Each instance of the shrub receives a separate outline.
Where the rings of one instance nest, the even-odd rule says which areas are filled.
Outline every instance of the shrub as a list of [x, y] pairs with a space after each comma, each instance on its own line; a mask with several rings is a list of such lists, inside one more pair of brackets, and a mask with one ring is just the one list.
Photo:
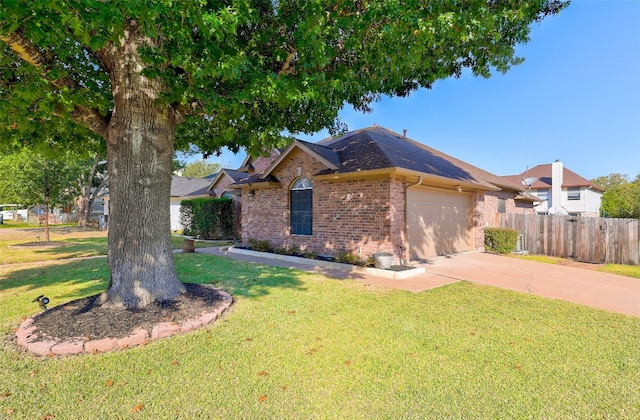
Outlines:
[[235, 237], [234, 218], [234, 205], [232, 200], [228, 199], [221, 199], [201, 198], [199, 199], [185, 200], [181, 201], [180, 219], [183, 229], [184, 235], [199, 235], [206, 239], [231, 239]]
[[267, 240], [248, 239], [248, 244], [252, 249], [252, 250], [260, 252], [269, 252], [273, 251], [273, 248], [270, 242]]
[[515, 250], [519, 234], [518, 230], [498, 228], [487, 228], [484, 230], [485, 236], [485, 250], [488, 251], [500, 254], [506, 254]]
[[302, 256], [309, 259], [317, 259], [318, 257], [318, 255], [316, 251], [306, 249], [302, 252]]
[[358, 255], [352, 253], [348, 251], [340, 251], [335, 257], [335, 262], [340, 263], [356, 265], [361, 265], [362, 263]]

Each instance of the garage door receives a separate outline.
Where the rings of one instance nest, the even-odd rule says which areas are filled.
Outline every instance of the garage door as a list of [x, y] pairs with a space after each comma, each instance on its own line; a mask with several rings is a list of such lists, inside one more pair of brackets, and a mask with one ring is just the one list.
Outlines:
[[435, 256], [472, 250], [472, 195], [467, 193], [447, 192], [422, 188], [413, 188], [408, 190], [407, 199], [407, 219], [409, 251], [409, 258], [416, 260], [424, 259]]

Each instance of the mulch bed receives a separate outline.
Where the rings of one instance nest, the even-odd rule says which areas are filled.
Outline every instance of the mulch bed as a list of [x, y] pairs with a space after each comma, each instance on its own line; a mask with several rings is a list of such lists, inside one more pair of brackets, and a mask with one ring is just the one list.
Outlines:
[[86, 340], [98, 340], [104, 338], [120, 338], [128, 336], [135, 328], [142, 328], [150, 332], [155, 325], [164, 322], [172, 322], [179, 323], [198, 316], [203, 313], [210, 312], [223, 305], [223, 298], [219, 291], [206, 285], [192, 284], [185, 284], [187, 291], [174, 301], [168, 303], [152, 304], [141, 310], [136, 310], [109, 308], [94, 304], [99, 295], [97, 295], [77, 300], [51, 308], [33, 317], [33, 323], [37, 328], [39, 336], [59, 341], [63, 341], [74, 338], [80, 337]]

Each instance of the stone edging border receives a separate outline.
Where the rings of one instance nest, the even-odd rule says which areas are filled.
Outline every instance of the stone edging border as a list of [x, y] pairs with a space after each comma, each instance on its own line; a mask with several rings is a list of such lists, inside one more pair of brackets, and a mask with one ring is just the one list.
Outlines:
[[173, 322], [163, 322], [155, 325], [150, 334], [146, 329], [138, 328], [132, 331], [130, 335], [122, 338], [107, 338], [86, 341], [81, 338], [76, 337], [67, 341], [59, 342], [55, 340], [42, 339], [38, 337], [36, 325], [32, 325], [34, 321], [33, 317], [28, 318], [21, 323], [15, 334], [18, 345], [24, 348], [29, 352], [36, 355], [49, 357], [81, 354], [85, 353], [96, 354], [114, 350], [125, 349], [146, 344], [155, 340], [195, 330], [211, 323], [230, 308], [233, 300], [230, 294], [220, 289], [216, 289], [222, 297], [222, 304], [212, 312], [202, 313], [198, 318], [188, 319], [180, 324]]

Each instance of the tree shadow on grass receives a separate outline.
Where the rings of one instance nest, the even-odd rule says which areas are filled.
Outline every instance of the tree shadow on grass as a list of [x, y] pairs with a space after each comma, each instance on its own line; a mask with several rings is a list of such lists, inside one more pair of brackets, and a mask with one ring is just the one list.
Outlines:
[[[42, 310], [34, 299], [43, 294], [50, 299], [50, 308], [103, 292], [107, 287], [110, 275], [106, 259], [100, 258], [65, 262], [54, 262], [43, 265], [36, 263], [33, 267], [12, 269], [6, 266], [0, 273], [0, 325], [14, 324], [18, 319], [36, 314]], [[275, 288], [291, 288], [303, 291], [306, 290], [300, 277], [302, 273], [278, 267], [263, 266], [235, 261], [227, 258], [202, 254], [180, 254], [175, 256], [176, 267], [180, 280], [185, 283], [211, 284], [230, 293], [234, 297], [256, 298], [267, 295]]]

